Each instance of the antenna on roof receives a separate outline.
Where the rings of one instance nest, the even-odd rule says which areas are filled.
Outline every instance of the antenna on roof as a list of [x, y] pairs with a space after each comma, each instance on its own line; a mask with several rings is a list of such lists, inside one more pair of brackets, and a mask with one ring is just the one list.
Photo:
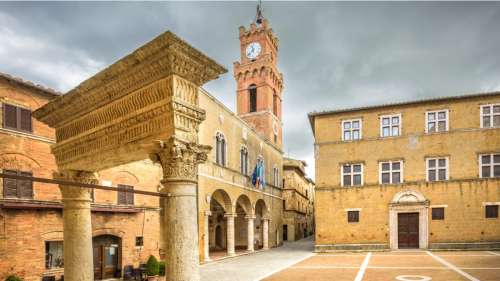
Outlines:
[[262, 14], [262, 1], [260, 0], [258, 2], [256, 16], [255, 22], [260, 25], [263, 22], [264, 18]]

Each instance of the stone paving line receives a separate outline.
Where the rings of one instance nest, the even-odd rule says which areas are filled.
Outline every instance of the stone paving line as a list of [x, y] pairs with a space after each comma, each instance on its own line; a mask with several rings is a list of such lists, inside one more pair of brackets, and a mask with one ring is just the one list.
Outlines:
[[275, 273], [291, 266], [313, 255], [314, 243], [311, 237], [293, 242], [285, 242], [283, 246], [276, 248], [247, 255], [212, 262], [202, 265], [200, 268], [201, 281], [255, 281], [260, 280]]

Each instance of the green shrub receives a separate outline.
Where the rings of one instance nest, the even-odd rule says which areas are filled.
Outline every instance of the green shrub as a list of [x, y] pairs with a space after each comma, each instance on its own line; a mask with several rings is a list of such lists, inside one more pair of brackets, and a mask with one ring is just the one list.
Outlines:
[[165, 276], [166, 272], [165, 271], [165, 265], [166, 267], [165, 261], [160, 261], [159, 264], [159, 275], [161, 276]]
[[7, 277], [5, 281], [23, 281], [22, 279], [14, 275], [11, 275]]
[[157, 276], [159, 273], [159, 264], [155, 256], [151, 255], [148, 260], [146, 264], [146, 274], [149, 276]]

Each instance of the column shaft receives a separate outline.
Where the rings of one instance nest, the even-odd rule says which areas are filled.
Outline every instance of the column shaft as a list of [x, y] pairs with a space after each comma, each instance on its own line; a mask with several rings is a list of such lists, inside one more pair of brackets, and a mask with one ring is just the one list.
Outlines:
[[170, 182], [165, 185], [166, 192], [170, 194], [166, 199], [163, 207], [165, 211], [164, 236], [163, 236], [166, 253], [166, 258], [167, 280], [172, 281], [200, 281], [199, 270], [199, 260], [197, 211], [196, 188], [196, 184], [188, 182]]
[[247, 239], [248, 237], [247, 245], [248, 243], [247, 250], [250, 251], [254, 251], [254, 218], [256, 217], [247, 217], [248, 226], [247, 227]]
[[209, 233], [209, 218], [211, 214], [211, 212], [210, 211], [206, 211], [205, 214], [205, 218], [204, 237], [204, 258], [205, 262], [207, 262], [211, 260], [209, 256], [209, 242], [210, 238]]
[[227, 215], [226, 214], [227, 224], [227, 253], [230, 257], [231, 256], [235, 255], [235, 226], [234, 221], [235, 215], [231, 214]]
[[264, 219], [263, 222], [263, 249], [265, 250], [269, 249], [269, 219]]

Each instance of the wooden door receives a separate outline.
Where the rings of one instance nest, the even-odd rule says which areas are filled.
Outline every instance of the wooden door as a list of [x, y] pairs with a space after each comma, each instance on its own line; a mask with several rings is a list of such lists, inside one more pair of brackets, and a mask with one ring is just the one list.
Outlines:
[[94, 273], [94, 280], [101, 280], [102, 278], [102, 247], [100, 246], [94, 246], [93, 249], [93, 253]]
[[115, 277], [115, 272], [117, 271], [118, 257], [118, 248], [112, 245], [108, 246], [102, 246], [101, 245], [103, 254], [102, 259], [102, 279], [111, 278]]
[[419, 248], [419, 213], [398, 213], [398, 248], [402, 249], [415, 248]]

